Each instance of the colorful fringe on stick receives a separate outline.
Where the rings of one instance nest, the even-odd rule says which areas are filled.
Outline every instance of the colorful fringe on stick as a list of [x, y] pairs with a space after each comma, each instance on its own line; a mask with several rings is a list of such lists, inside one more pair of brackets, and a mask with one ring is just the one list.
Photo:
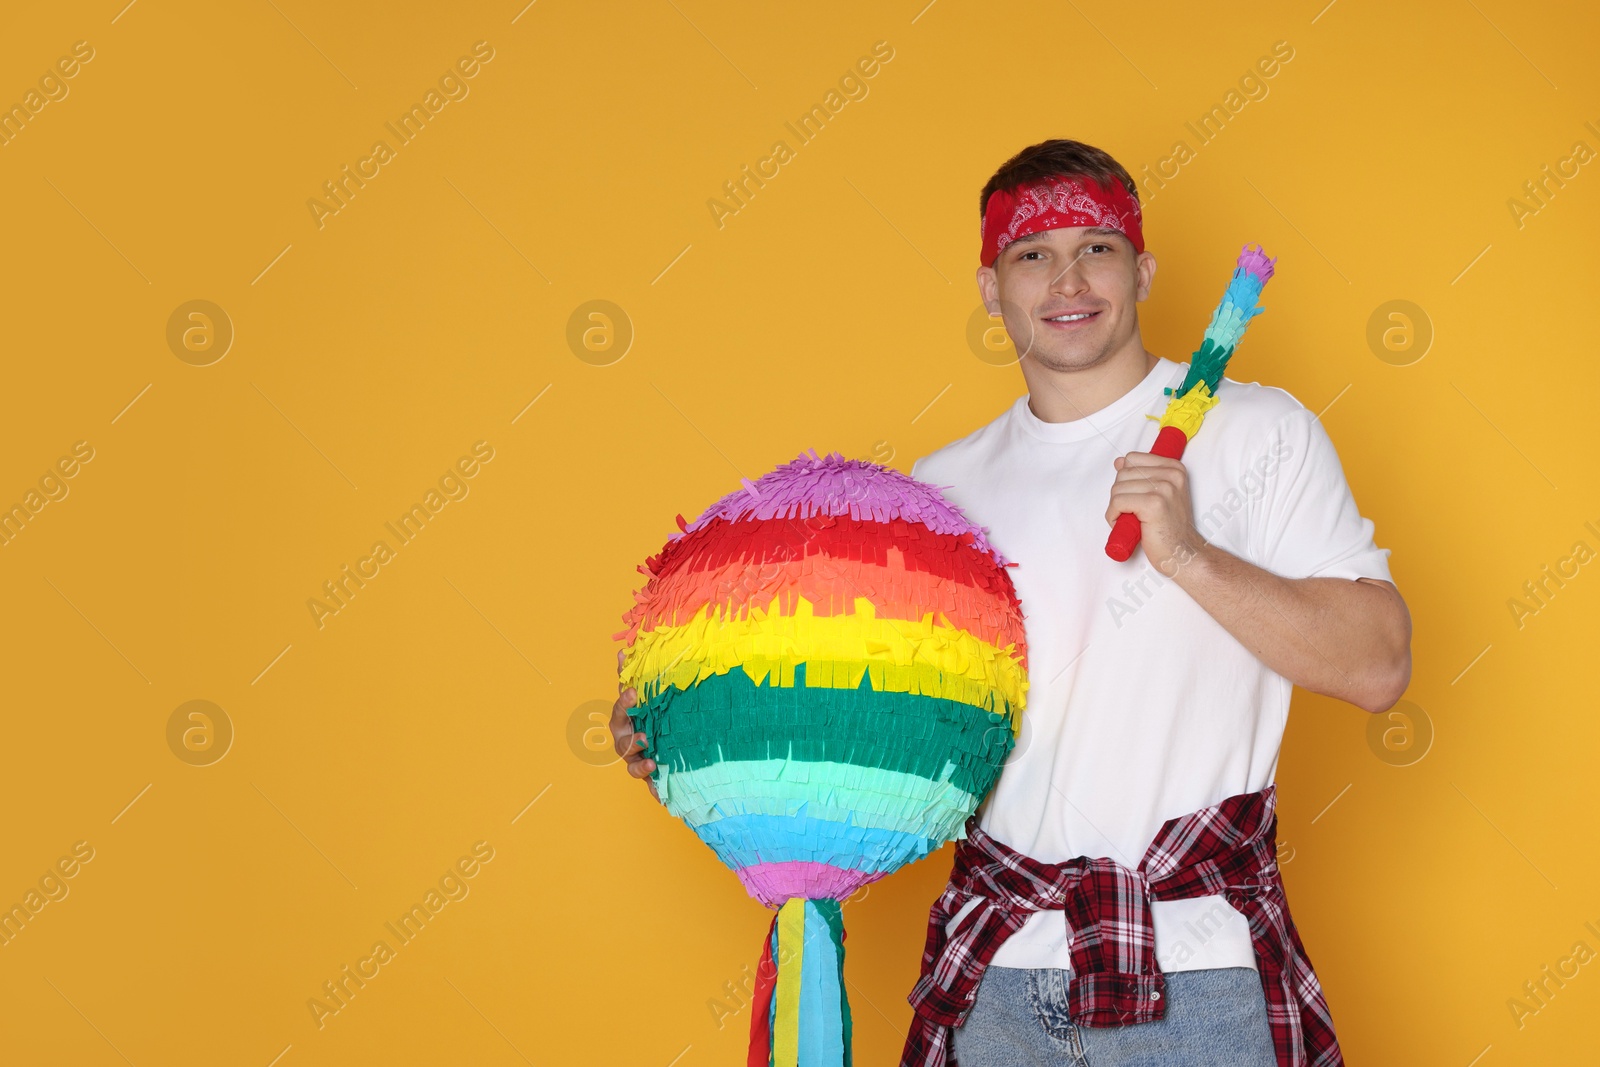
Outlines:
[[624, 617], [622, 683], [638, 689], [633, 725], [645, 734], [659, 798], [740, 878], [749, 894], [777, 912], [763, 954], [751, 1019], [749, 1067], [845, 1067], [851, 1063], [849, 1007], [843, 982], [844, 936], [840, 900], [966, 833], [965, 823], [993, 786], [1015, 742], [1028, 684], [1022, 613], [1004, 559], [938, 490], [878, 464], [810, 451], [729, 495], [689, 523], [640, 569], [649, 579]]
[[[1261, 246], [1244, 246], [1224, 296], [1214, 312], [1199, 349], [1194, 353], [1186, 376], [1178, 389], [1166, 391], [1174, 397], [1159, 420], [1161, 428], [1150, 452], [1171, 459], [1181, 458], [1188, 442], [1197, 434], [1207, 411], [1218, 402], [1217, 391], [1227, 365], [1251, 320], [1265, 309], [1255, 306], [1265, 284], [1273, 276], [1275, 259], [1267, 259]], [[1125, 512], [1117, 517], [1105, 548], [1109, 557], [1120, 562], [1129, 558], [1141, 539], [1141, 527], [1136, 514]]]

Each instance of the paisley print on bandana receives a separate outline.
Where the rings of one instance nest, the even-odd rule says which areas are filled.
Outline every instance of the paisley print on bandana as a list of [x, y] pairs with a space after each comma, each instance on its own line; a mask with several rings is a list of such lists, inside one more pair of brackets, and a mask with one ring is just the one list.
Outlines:
[[989, 266], [1008, 245], [1020, 237], [1047, 229], [1083, 226], [1104, 226], [1125, 234], [1138, 252], [1143, 250], [1140, 207], [1120, 181], [1104, 186], [1091, 177], [1079, 177], [1063, 177], [1013, 190], [998, 190], [990, 196], [980, 228], [982, 265]]

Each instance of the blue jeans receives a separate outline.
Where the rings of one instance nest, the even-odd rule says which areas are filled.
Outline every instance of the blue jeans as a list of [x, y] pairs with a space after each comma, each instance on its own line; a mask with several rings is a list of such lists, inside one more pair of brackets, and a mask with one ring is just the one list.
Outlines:
[[953, 1052], [962, 1067], [1278, 1067], [1266, 1013], [1266, 1001], [1259, 974], [1250, 968], [1223, 968], [1166, 973], [1167, 1005], [1163, 1020], [1110, 1028], [1083, 1027], [1072, 1024], [1067, 1013], [1067, 982], [1069, 970], [990, 966], [984, 971], [974, 1005], [963, 1025], [952, 1031]]

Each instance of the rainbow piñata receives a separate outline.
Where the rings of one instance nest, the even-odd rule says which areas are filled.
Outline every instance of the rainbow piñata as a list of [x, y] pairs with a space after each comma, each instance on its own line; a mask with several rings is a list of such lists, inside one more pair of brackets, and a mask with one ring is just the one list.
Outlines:
[[938, 490], [878, 464], [810, 451], [725, 497], [688, 524], [639, 570], [650, 578], [625, 616], [623, 682], [638, 689], [634, 727], [646, 735], [659, 799], [736, 873], [752, 896], [778, 911], [766, 944], [753, 1008], [751, 1065], [849, 1064], [849, 1012], [842, 985], [843, 936], [839, 902], [862, 887], [966, 834], [965, 822], [992, 787], [1015, 741], [1028, 686], [1022, 612], [1003, 558]]

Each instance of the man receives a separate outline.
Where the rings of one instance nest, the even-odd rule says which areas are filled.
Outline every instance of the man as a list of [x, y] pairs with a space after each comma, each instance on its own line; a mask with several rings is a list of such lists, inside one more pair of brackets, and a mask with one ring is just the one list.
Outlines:
[[[977, 282], [988, 312], [1002, 315], [1028, 390], [989, 425], [915, 462], [911, 476], [941, 487], [1007, 558], [1026, 619], [1031, 684], [1021, 734], [1004, 772], [959, 842], [950, 885], [933, 908], [903, 1064], [1180, 1065], [1187, 1067], [1329, 1066], [1343, 1063], [1323, 995], [1289, 917], [1275, 860], [1275, 772], [1293, 684], [1378, 712], [1395, 704], [1410, 680], [1410, 617], [1347, 485], [1333, 445], [1317, 418], [1285, 390], [1228, 379], [1183, 462], [1149, 454], [1159, 416], [1187, 368], [1144, 349], [1135, 306], [1148, 297], [1157, 261], [1144, 247], [1136, 184], [1109, 154], [1072, 140], [1050, 140], [1023, 150], [991, 177], [980, 198], [984, 242]], [[1127, 562], [1115, 563], [1103, 551], [1111, 523], [1123, 511], [1140, 518], [1143, 544]], [[653, 764], [636, 756], [627, 692], [614, 709], [613, 732], [634, 776], [649, 778]]]
[[[942, 487], [1008, 558], [1026, 618], [1031, 686], [1018, 748], [978, 815], [985, 834], [1043, 864], [1093, 856], [1136, 871], [1167, 821], [1272, 786], [1293, 683], [1379, 713], [1396, 703], [1410, 680], [1410, 617], [1346, 483], [1334, 447], [1317, 418], [1284, 390], [1229, 379], [1182, 462], [1149, 454], [1159, 417], [1187, 368], [1144, 349], [1135, 306], [1148, 297], [1157, 261], [1144, 247], [1135, 183], [1110, 155], [1074, 141], [1054, 140], [1027, 148], [998, 169], [980, 196], [985, 242], [976, 280], [988, 311], [1002, 316], [1029, 391], [990, 425], [914, 463], [911, 476]], [[1224, 891], [1149, 901], [1155, 964], [1166, 980], [1141, 986], [1166, 1009], [1134, 1013], [1097, 988], [1072, 997], [1074, 931], [1058, 909], [1031, 910], [993, 951], [974, 998], [951, 1012], [966, 1017], [947, 1037], [963, 1067], [1016, 1062], [1246, 1066], [1342, 1062], [1309, 962], [1297, 980], [1265, 980], [1250, 922]], [[933, 963], [985, 895], [970, 887], [945, 901], [962, 906], [931, 937], [917, 998], [951, 986]], [[1110, 524], [1123, 511], [1141, 520], [1143, 550], [1119, 564], [1103, 552]], [[1277, 882], [1276, 865], [1264, 860], [1255, 880]], [[1264, 950], [1273, 949], [1264, 916], [1256, 915]], [[906, 1055], [930, 1055], [914, 1034]], [[1273, 984], [1287, 990], [1274, 1005], [1266, 994]], [[1135, 1025], [1106, 1025], [1119, 1013]]]

